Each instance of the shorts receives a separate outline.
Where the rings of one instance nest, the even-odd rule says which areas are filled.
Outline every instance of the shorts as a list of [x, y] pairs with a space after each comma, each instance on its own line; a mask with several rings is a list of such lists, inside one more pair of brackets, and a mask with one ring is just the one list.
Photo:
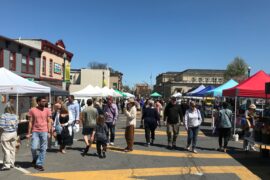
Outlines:
[[87, 127], [83, 127], [82, 132], [83, 135], [92, 135], [94, 131], [95, 128]]

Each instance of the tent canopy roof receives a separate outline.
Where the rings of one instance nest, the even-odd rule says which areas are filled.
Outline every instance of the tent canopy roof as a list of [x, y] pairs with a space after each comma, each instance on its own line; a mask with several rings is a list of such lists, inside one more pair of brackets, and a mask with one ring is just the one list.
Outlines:
[[201, 85], [192, 91], [188, 93], [187, 94], [187, 95], [191, 95], [192, 97], [192, 94], [199, 92], [204, 89], [205, 89], [205, 86], [203, 85]]
[[263, 70], [259, 71], [255, 74], [241, 83], [236, 86], [232, 88], [223, 90], [223, 96], [227, 96], [234, 97], [238, 96], [239, 97], [248, 97], [259, 98], [263, 98], [266, 96], [265, 91], [265, 83], [270, 82], [270, 76], [263, 71], [261, 71]]
[[234, 80], [232, 79], [230, 80], [216, 88], [211, 90], [207, 92], [207, 94], [217, 97], [221, 97], [222, 95], [222, 91], [225, 89], [231, 88], [239, 84]]
[[155, 92], [153, 93], [149, 96], [154, 97], [161, 97], [163, 95], [158, 94], [160, 93]]
[[0, 85], [0, 93], [3, 94], [17, 94], [36, 93], [50, 93], [50, 87], [43, 86], [34, 82], [28, 80], [10, 71], [3, 67], [1, 68], [0, 69], [0, 78], [1, 76]]

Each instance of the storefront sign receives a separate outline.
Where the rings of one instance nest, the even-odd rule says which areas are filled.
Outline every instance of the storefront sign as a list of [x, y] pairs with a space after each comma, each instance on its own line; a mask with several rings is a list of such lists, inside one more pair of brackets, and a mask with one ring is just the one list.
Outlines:
[[56, 63], [54, 63], [54, 73], [57, 74], [61, 75], [62, 70], [62, 66], [60, 64]]

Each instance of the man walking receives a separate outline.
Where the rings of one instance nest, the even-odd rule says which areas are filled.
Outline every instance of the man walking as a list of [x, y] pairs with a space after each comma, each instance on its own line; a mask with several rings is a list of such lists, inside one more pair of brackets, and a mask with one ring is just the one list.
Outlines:
[[[36, 101], [38, 105], [39, 106], [30, 109], [29, 114], [29, 124], [27, 138], [30, 138], [30, 134], [32, 133], [31, 148], [34, 168], [40, 171], [44, 171], [44, 167], [43, 167], [45, 159], [46, 152], [48, 140], [48, 136], [50, 136], [51, 124], [51, 111], [47, 108], [45, 106], [47, 102], [47, 101], [45, 97], [38, 97]], [[38, 148], [39, 150], [39, 155], [38, 152]]]
[[80, 108], [78, 102], [77, 103], [74, 99], [74, 96], [73, 95], [69, 95], [68, 97], [67, 108], [70, 113], [71, 111], [72, 117], [69, 118], [73, 118], [69, 120], [71, 121], [72, 120], [73, 122], [73, 126], [76, 122], [78, 125], [80, 121]]
[[115, 127], [116, 121], [118, 117], [118, 109], [116, 105], [116, 104], [113, 103], [113, 98], [108, 96], [107, 103], [104, 108], [105, 120], [106, 123], [109, 130], [108, 137], [107, 139], [109, 140], [109, 135], [110, 133], [110, 141], [108, 143], [113, 146], [114, 145], [115, 133]]
[[[167, 130], [168, 144], [167, 148], [170, 149], [176, 149], [176, 140], [179, 133], [179, 120], [180, 118], [182, 122], [183, 120], [183, 116], [182, 112], [181, 107], [180, 105], [176, 104], [176, 98], [174, 97], [172, 97], [170, 102], [166, 107], [164, 113], [164, 122], [167, 122]], [[172, 136], [172, 132], [173, 134], [173, 139]]]
[[[84, 150], [83, 155], [85, 155], [88, 151], [90, 147], [94, 140], [94, 130], [96, 126], [96, 121], [99, 115], [97, 109], [92, 106], [93, 102], [92, 99], [88, 99], [87, 102], [87, 107], [82, 111], [81, 115], [81, 119], [83, 126], [82, 135], [83, 133], [85, 144], [86, 144], [86, 148]], [[88, 138], [89, 135], [89, 140]]]

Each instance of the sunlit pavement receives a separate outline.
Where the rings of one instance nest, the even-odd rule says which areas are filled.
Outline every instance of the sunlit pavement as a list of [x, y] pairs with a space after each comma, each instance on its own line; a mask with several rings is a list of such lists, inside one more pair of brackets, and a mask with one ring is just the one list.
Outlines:
[[[230, 141], [229, 144], [230, 147], [227, 153], [224, 153], [216, 151], [217, 146], [217, 138], [211, 135], [211, 131], [209, 126], [202, 126], [198, 139], [198, 155], [185, 150], [187, 134], [182, 126], [177, 142], [177, 150], [166, 150], [167, 145], [165, 127], [157, 128], [155, 144], [149, 147], [145, 146], [144, 129], [136, 129], [135, 134], [135, 142], [134, 151], [124, 154], [123, 149], [126, 145], [124, 137], [124, 131], [125, 119], [122, 114], [118, 120], [115, 146], [108, 149], [107, 159], [99, 159], [96, 155], [95, 145], [93, 145], [88, 154], [84, 157], [80, 155], [84, 147], [81, 133], [76, 134], [76, 139], [72, 147], [68, 148], [66, 154], [60, 154], [55, 146], [48, 150], [46, 160], [44, 172], [40, 172], [34, 169], [31, 165], [31, 157], [29, 144], [27, 140], [23, 140], [22, 145], [17, 155], [16, 160], [19, 167], [6, 172], [0, 172], [0, 179], [10, 180], [19, 179], [25, 180], [28, 179], [65, 179], [69, 180], [98, 179], [212, 179], [261, 179], [270, 179], [270, 175], [269, 170], [270, 162], [269, 158], [262, 158], [258, 152], [245, 153], [241, 149], [243, 143]], [[137, 126], [140, 125], [139, 117]]]

